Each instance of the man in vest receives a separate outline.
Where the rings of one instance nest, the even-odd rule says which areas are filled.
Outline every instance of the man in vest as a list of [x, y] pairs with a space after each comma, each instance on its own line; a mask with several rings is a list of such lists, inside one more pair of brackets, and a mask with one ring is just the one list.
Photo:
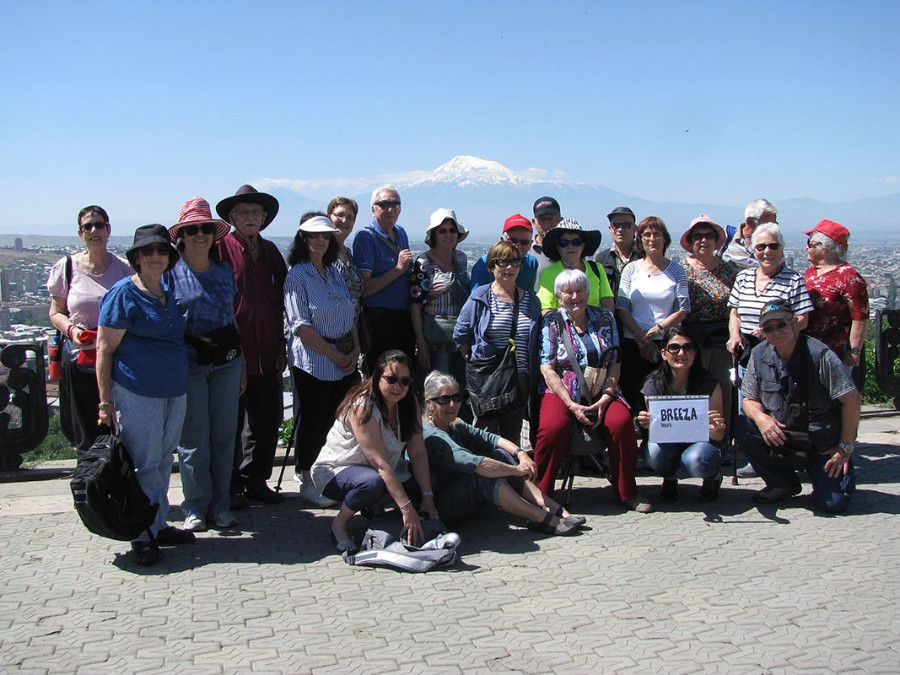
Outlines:
[[802, 492], [796, 470], [804, 469], [810, 474], [815, 502], [828, 513], [845, 512], [855, 487], [855, 475], [851, 459], [860, 416], [861, 398], [840, 358], [822, 343], [799, 332], [790, 305], [782, 300], [763, 306], [759, 322], [767, 340], [754, 348], [741, 385], [744, 416], [737, 418], [736, 440], [767, 487], [753, 494], [754, 503], [769, 504], [784, 500]]

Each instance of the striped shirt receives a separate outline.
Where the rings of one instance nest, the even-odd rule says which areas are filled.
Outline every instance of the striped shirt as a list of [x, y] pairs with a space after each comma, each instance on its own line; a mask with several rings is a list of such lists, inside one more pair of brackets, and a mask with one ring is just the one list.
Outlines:
[[745, 269], [738, 273], [728, 301], [728, 306], [737, 309], [741, 322], [741, 333], [748, 334], [759, 327], [759, 318], [763, 306], [770, 302], [781, 300], [790, 304], [796, 317], [812, 311], [813, 307], [802, 277], [795, 271], [783, 266], [780, 271], [771, 279], [762, 293], [756, 294], [756, 273], [758, 268]]
[[[511, 333], [514, 303], [499, 300], [491, 289], [488, 294], [491, 320], [484, 336], [486, 342], [496, 346], [502, 351], [508, 342]], [[519, 310], [515, 336], [517, 370], [521, 372], [528, 372], [529, 344], [531, 319], [529, 317], [532, 302], [537, 302], [536, 297], [530, 293], [525, 293], [519, 303]], [[533, 348], [538, 349], [537, 344]]]
[[288, 330], [288, 348], [290, 365], [300, 369], [322, 381], [337, 381], [345, 376], [332, 360], [307, 346], [296, 334], [298, 327], [309, 326], [327, 340], [334, 340], [350, 333], [355, 324], [356, 316], [355, 310], [356, 304], [337, 266], [333, 264], [327, 267], [325, 277], [320, 274], [312, 262], [300, 262], [291, 267], [285, 280], [284, 293], [286, 319]]

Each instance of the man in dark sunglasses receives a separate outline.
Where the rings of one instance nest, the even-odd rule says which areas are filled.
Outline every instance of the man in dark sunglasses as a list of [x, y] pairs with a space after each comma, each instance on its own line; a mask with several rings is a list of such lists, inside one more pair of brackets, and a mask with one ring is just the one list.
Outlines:
[[353, 258], [363, 281], [362, 306], [370, 335], [370, 348], [365, 355], [367, 367], [371, 367], [380, 354], [391, 349], [399, 349], [409, 355], [415, 354], [415, 336], [410, 313], [410, 278], [408, 271], [413, 259], [407, 234], [397, 223], [401, 210], [400, 194], [394, 186], [386, 185], [373, 190], [371, 201], [373, 220], [355, 236], [352, 248]]
[[[530, 252], [533, 241], [533, 230], [531, 222], [524, 216], [516, 213], [505, 220], [500, 240], [509, 242], [515, 246], [521, 255], [521, 266], [516, 281], [516, 286], [528, 290], [533, 290], [537, 280], [538, 261]], [[470, 291], [474, 291], [479, 286], [490, 284], [495, 280], [492, 272], [488, 270], [487, 259], [487, 252], [474, 264], [470, 275], [471, 283]]]
[[562, 220], [560, 205], [555, 198], [546, 196], [538, 199], [534, 202], [533, 209], [534, 244], [532, 248], [532, 253], [538, 262], [538, 268], [536, 274], [535, 284], [532, 290], [537, 292], [541, 272], [553, 262], [543, 251], [543, 237]]
[[607, 249], [600, 249], [593, 259], [604, 267], [614, 298], [617, 294], [622, 270], [624, 266], [640, 257], [635, 245], [636, 237], [636, 216], [629, 207], [621, 206], [613, 209], [607, 216], [609, 223], [609, 229], [612, 245]]
[[840, 358], [821, 342], [800, 333], [791, 306], [782, 300], [764, 305], [759, 322], [766, 340], [754, 348], [741, 385], [744, 416], [739, 417], [736, 426], [736, 440], [767, 487], [753, 494], [754, 503], [765, 504], [778, 502], [800, 493], [802, 488], [796, 471], [803, 469], [809, 473], [815, 501], [820, 508], [829, 513], [840, 513], [846, 510], [855, 487], [855, 474], [851, 459], [859, 423], [861, 397]]

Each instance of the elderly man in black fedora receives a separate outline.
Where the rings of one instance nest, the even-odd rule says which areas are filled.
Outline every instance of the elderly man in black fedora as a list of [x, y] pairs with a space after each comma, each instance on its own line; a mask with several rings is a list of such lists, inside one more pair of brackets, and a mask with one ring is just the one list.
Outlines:
[[248, 185], [242, 185], [234, 195], [219, 202], [215, 208], [219, 216], [235, 228], [217, 244], [221, 259], [231, 265], [238, 290], [235, 320], [241, 336], [243, 352], [247, 368], [247, 386], [240, 400], [235, 456], [237, 492], [233, 484], [232, 509], [246, 506], [239, 492], [242, 486], [244, 497], [268, 503], [278, 503], [284, 497], [267, 486], [267, 480], [271, 477], [279, 431], [283, 416], [282, 378], [287, 362], [283, 322], [283, 288], [287, 270], [284, 260], [276, 245], [259, 235], [276, 217], [279, 206], [277, 199]]

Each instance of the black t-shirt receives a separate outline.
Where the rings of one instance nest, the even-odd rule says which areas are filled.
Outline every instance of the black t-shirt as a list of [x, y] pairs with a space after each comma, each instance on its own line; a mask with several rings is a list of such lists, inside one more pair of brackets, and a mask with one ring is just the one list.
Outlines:
[[[719, 383], [715, 378], [708, 374], [701, 378], [699, 385], [699, 391], [688, 391], [685, 395], [704, 395], [708, 397], [714, 393], [716, 387]], [[655, 382], [652, 378], [647, 378], [640, 392], [645, 396], [661, 396], [670, 395], [665, 392], [658, 390]]]

